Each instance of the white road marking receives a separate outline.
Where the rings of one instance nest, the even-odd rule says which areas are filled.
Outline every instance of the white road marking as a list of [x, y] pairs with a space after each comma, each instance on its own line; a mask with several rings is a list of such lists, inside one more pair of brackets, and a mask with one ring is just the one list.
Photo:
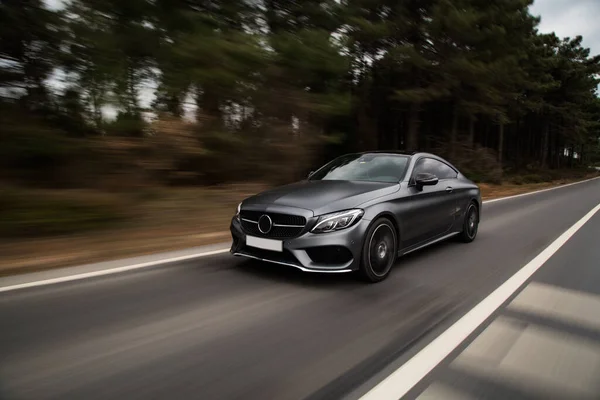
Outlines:
[[[83, 279], [100, 276], [119, 273], [148, 267], [180, 261], [183, 261], [228, 252], [229, 248], [199, 253], [178, 257], [163, 259], [120, 267], [112, 268], [104, 270], [78, 274], [43, 280], [8, 286], [0, 287], [0, 293], [26, 288], [53, 284]], [[577, 182], [527, 193], [495, 199], [483, 201], [483, 204], [488, 204], [494, 202], [506, 200], [562, 188], [586, 182], [600, 178], [600, 176], [586, 180]]]
[[61, 277], [37, 281], [3, 287], [0, 287], [0, 293], [20, 289], [53, 284], [89, 278], [118, 273], [144, 268], [162, 264], [182, 261], [224, 253], [229, 251], [229, 248], [225, 249], [222, 249], [176, 257], [146, 262], [130, 265], [108, 269], [84, 273]]
[[364, 395], [360, 400], [396, 400], [401, 398], [420, 381], [458, 346], [513, 294], [554, 254], [588, 221], [600, 210], [600, 204], [598, 204], [582, 218], [561, 235], [538, 255], [460, 319], [394, 372]]
[[553, 187], [525, 193], [504, 197], [483, 201], [484, 204], [494, 203], [495, 202], [512, 199], [525, 196], [536, 194], [549, 191], [558, 189], [591, 181], [593, 180], [600, 179], [600, 177], [596, 177], [580, 181], [571, 183]]
[[523, 334], [526, 328], [526, 324], [512, 318], [500, 316], [494, 319], [494, 321], [464, 350], [460, 354], [451, 364], [453, 366], [460, 364], [475, 365], [487, 365], [498, 366], [507, 355], [518, 340]]

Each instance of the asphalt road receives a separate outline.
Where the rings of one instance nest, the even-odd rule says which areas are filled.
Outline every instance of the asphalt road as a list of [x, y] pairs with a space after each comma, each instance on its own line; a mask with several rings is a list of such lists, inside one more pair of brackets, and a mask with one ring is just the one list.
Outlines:
[[[153, 398], [238, 399], [329, 399], [355, 395], [400, 363], [459, 318], [600, 202], [600, 179], [572, 186], [513, 199], [485, 204], [478, 238], [472, 244], [443, 243], [400, 259], [389, 279], [377, 285], [362, 284], [349, 275], [328, 276], [305, 274], [279, 266], [265, 265], [222, 255], [95, 278], [0, 293], [0, 399], [149, 399]], [[575, 248], [561, 258], [574, 263], [582, 257], [594, 257], [594, 253], [583, 253]], [[590, 238], [585, 235], [581, 242], [589, 246]], [[588, 223], [600, 224], [598, 217]]]
[[427, 376], [406, 395], [404, 399], [432, 400], [473, 399], [502, 400], [506, 399], [589, 400], [600, 398], [600, 292], [600, 211], [584, 225], [504, 304], [481, 326]]

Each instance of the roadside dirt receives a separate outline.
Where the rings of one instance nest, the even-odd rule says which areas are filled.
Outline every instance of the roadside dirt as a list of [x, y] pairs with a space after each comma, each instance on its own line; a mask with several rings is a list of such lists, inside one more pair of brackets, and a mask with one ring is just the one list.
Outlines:
[[482, 194], [482, 199], [487, 200], [491, 199], [511, 196], [559, 186], [578, 181], [574, 179], [566, 179], [550, 182], [531, 184], [524, 184], [520, 185], [507, 183], [507, 184], [498, 185], [486, 184], [479, 184]]
[[[90, 233], [41, 238], [3, 241], [0, 245], [0, 276], [23, 273], [46, 269], [70, 266], [182, 249], [196, 246], [228, 242], [231, 238], [227, 227], [237, 205], [242, 199], [265, 188], [263, 184], [249, 184], [212, 189], [199, 188], [185, 189], [174, 189], [157, 194], [155, 199], [147, 201], [137, 210], [139, 218], [120, 228]], [[480, 184], [483, 200], [504, 197], [563, 185], [576, 180], [563, 180], [545, 183], [516, 185], [512, 184], [495, 185]]]

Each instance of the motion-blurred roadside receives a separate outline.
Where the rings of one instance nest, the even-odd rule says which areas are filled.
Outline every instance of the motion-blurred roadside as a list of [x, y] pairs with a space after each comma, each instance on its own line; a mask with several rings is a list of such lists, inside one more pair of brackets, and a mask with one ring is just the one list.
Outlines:
[[227, 240], [226, 222], [240, 199], [265, 187], [295, 181], [339, 153], [376, 149], [430, 150], [452, 161], [472, 179], [484, 184], [483, 195], [501, 195], [544, 186], [544, 182], [565, 181], [585, 177], [600, 158], [600, 104], [597, 93], [600, 59], [583, 46], [581, 37], [563, 39], [537, 31], [538, 19], [529, 12], [530, 1], [463, 1], [459, 4], [442, 0], [419, 2], [307, 0], [300, 2], [285, 0], [264, 1], [82, 0], [46, 3], [41, 0], [7, 0], [0, 3], [0, 263], [25, 271], [35, 258], [39, 265], [55, 266]]

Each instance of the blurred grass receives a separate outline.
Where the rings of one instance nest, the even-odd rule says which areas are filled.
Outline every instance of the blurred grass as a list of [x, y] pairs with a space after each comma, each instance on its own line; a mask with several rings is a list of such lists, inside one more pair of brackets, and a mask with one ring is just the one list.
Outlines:
[[58, 191], [54, 190], [40, 190], [9, 188], [2, 188], [0, 192], [0, 237], [25, 237], [44, 236], [94, 230], [110, 227], [126, 219], [131, 202], [122, 196], [98, 192], [75, 190]]
[[203, 231], [210, 231], [222, 225], [224, 215], [232, 216], [238, 203], [244, 198], [265, 188], [268, 185], [255, 183], [212, 187], [190, 188], [153, 188], [149, 187], [133, 192], [104, 192], [92, 190], [51, 190], [8, 187], [0, 188], [0, 237], [21, 239], [52, 236], [110, 229], [139, 228], [166, 226], [189, 225], [192, 221], [196, 230]]
[[149, 187], [130, 192], [103, 192], [87, 190], [39, 190], [8, 188], [1, 188], [0, 211], [0, 274], [4, 274], [93, 262], [222, 242], [229, 240], [229, 222], [240, 200], [267, 188], [267, 184], [252, 183], [248, 184], [233, 184], [211, 187], [185, 187], [181, 188]]
[[563, 180], [582, 179], [595, 173], [589, 170], [591, 169], [583, 168], [575, 168], [571, 169], [557, 169], [553, 170], [549, 169], [530, 169], [513, 173], [506, 174], [504, 179], [507, 183], [519, 185], [533, 184], [559, 181]]

